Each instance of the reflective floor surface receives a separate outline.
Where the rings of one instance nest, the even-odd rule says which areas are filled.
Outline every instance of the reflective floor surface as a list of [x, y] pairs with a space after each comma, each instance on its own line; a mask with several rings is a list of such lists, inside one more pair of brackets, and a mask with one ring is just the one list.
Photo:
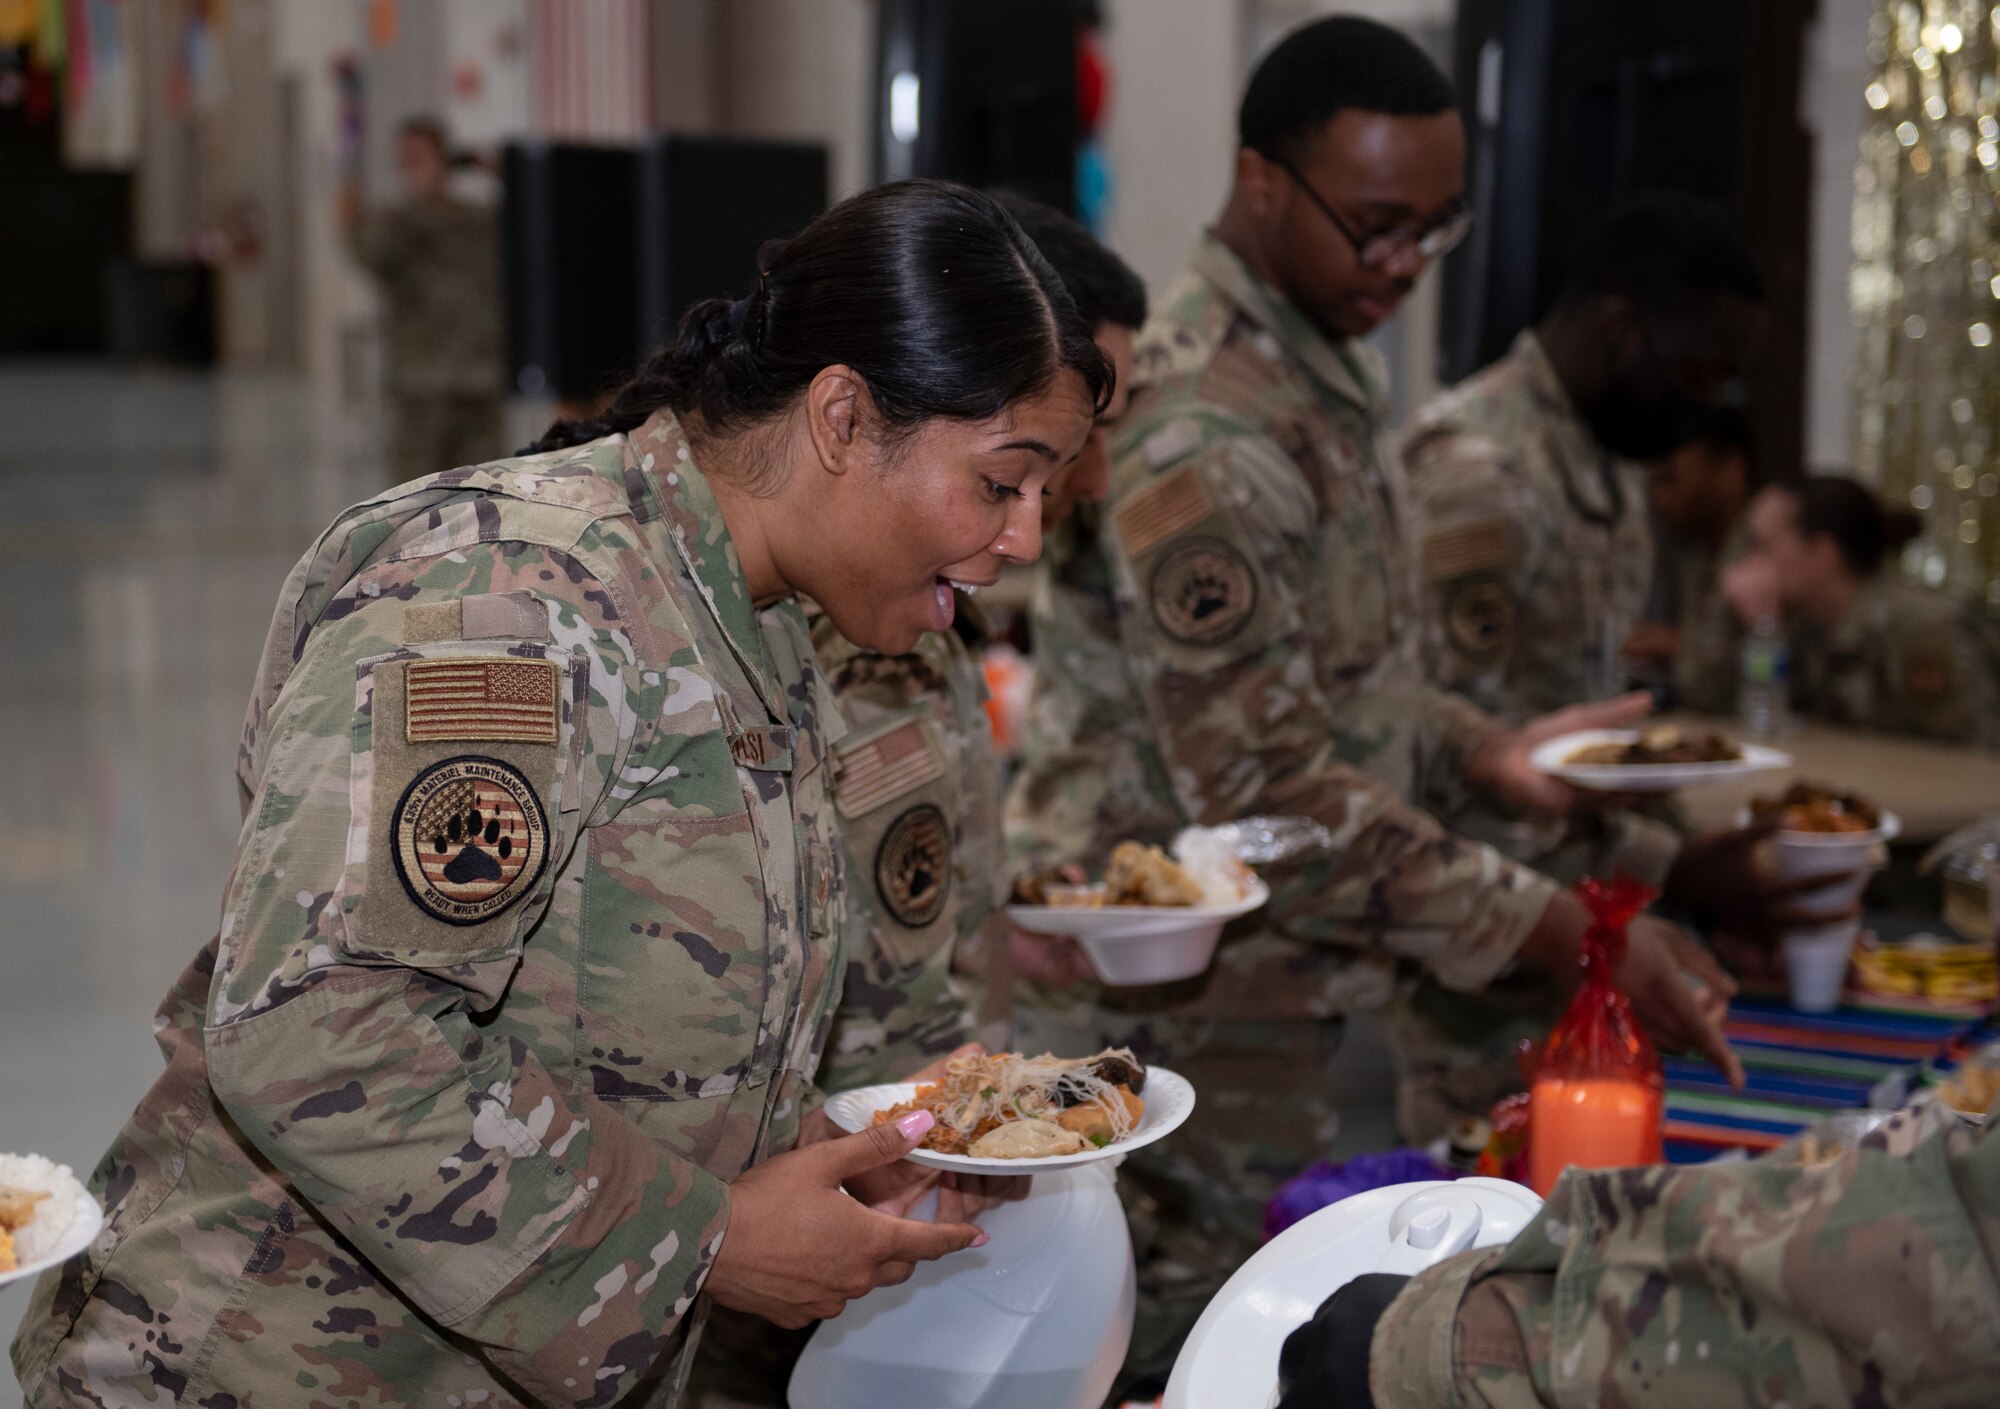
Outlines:
[[[338, 509], [385, 486], [386, 475], [373, 426], [308, 404], [294, 380], [272, 375], [153, 373], [0, 364], [0, 752], [0, 1150], [40, 1152], [86, 1173], [161, 1067], [150, 1016], [173, 977], [213, 932], [240, 816], [233, 774], [236, 735], [272, 604], [289, 567]], [[1343, 1083], [1352, 1094], [1342, 1149], [1379, 1148], [1389, 1141], [1387, 1069], [1378, 1042], [1361, 1026], [1344, 1059]], [[0, 1291], [0, 1337], [10, 1339], [28, 1295], [20, 1286]], [[19, 1405], [11, 1374], [0, 1372], [0, 1409]]]

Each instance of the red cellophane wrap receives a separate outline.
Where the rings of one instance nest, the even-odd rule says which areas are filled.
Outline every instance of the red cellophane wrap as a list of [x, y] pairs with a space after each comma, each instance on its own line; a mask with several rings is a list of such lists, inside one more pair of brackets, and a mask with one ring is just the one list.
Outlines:
[[1606, 1167], [1659, 1162], [1664, 1082], [1658, 1054], [1612, 977], [1626, 950], [1628, 925], [1654, 897], [1654, 891], [1622, 874], [1608, 883], [1587, 877], [1575, 887], [1594, 919], [1583, 941], [1583, 982], [1542, 1048], [1530, 1092], [1529, 1183], [1545, 1197], [1565, 1166]]

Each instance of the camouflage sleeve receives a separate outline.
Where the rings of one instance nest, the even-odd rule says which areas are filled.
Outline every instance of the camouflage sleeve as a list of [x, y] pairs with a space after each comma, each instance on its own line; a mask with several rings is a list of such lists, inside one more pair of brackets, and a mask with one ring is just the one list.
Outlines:
[[1716, 1404], [1963, 1404], [1987, 1401], [2000, 1340], [2000, 1137], [1977, 1137], [1964, 1122], [1933, 1105], [1898, 1117], [1832, 1163], [1809, 1167], [1767, 1159], [1721, 1167], [1569, 1172], [1534, 1221], [1509, 1246], [1461, 1255], [1415, 1278], [1378, 1323], [1371, 1353], [1370, 1386], [1379, 1409], [1450, 1405], [1481, 1409], [1613, 1403], [1637, 1409]]
[[1506, 452], [1486, 437], [1442, 430], [1416, 437], [1403, 448], [1403, 459], [1413, 494], [1426, 609], [1426, 638], [1433, 679], [1506, 720], [1514, 707], [1506, 684], [1516, 665], [1520, 608], [1533, 588], [1533, 568], [1543, 551], [1544, 518]]
[[[205, 1038], [215, 1095], [249, 1140], [399, 1294], [546, 1404], [603, 1403], [624, 1393], [664, 1351], [700, 1287], [727, 1225], [727, 1186], [665, 1150], [509, 1035], [503, 1014], [562, 986], [535, 982], [535, 965], [582, 963], [562, 942], [580, 906], [587, 832], [634, 791], [624, 761], [671, 705], [672, 676], [641, 662], [626, 632], [632, 606], [568, 555], [512, 542], [381, 564], [365, 572], [324, 613], [264, 727], [270, 742], [226, 903]], [[544, 944], [523, 944], [553, 908], [566, 920], [542, 926]]]
[[361, 266], [378, 279], [392, 279], [405, 263], [405, 243], [402, 224], [395, 210], [370, 211], [359, 221], [347, 228], [347, 243], [350, 254]]
[[[1329, 858], [1275, 874], [1272, 918], [1302, 939], [1379, 945], [1426, 965], [1447, 987], [1477, 989], [1507, 966], [1554, 896], [1554, 886], [1488, 848], [1453, 837], [1401, 793], [1355, 766], [1383, 744], [1349, 730], [1320, 689], [1307, 613], [1315, 591], [1309, 545], [1316, 541], [1318, 516], [1296, 468], [1275, 443], [1243, 426], [1204, 424], [1178, 442], [1200, 447], [1117, 503], [1109, 545], [1130, 625], [1126, 644], [1170, 783], [1186, 816], [1210, 824], [1257, 813], [1314, 817], [1331, 829], [1337, 846]], [[1177, 438], [1155, 432], [1136, 453], [1152, 454]]]
[[1875, 696], [1886, 703], [1873, 723], [1878, 727], [1945, 742], [1977, 744], [1990, 747], [2000, 744], [2000, 649], [1992, 639], [1994, 631], [1975, 608], [1966, 607], [1951, 617], [1902, 625], [1887, 642]]

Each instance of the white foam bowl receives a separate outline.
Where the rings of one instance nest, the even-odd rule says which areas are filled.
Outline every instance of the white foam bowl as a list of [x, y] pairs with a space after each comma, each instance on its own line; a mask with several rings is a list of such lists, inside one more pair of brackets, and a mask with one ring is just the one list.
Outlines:
[[[1866, 832], [1830, 833], [1779, 831], [1771, 841], [1777, 876], [1787, 879], [1802, 879], [1815, 876], [1846, 877], [1798, 894], [1789, 902], [1806, 913], [1834, 916], [1856, 904], [1872, 878], [1887, 862], [1886, 844], [1900, 834], [1900, 818], [1885, 811], [1877, 828]], [[1748, 825], [1752, 816], [1746, 811], [1738, 816], [1739, 825]]]
[[1171, 982], [1198, 976], [1210, 966], [1224, 926], [1267, 903], [1269, 891], [1262, 879], [1253, 879], [1243, 899], [1226, 906], [1178, 907], [1105, 906], [1097, 907], [1008, 906], [1008, 917], [1025, 931], [1076, 938], [1102, 982], [1117, 987]]

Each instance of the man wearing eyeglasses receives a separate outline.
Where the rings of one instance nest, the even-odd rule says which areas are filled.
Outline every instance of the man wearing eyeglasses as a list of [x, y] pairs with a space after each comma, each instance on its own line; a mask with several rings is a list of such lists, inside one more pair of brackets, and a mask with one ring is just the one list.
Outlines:
[[[1095, 871], [1121, 838], [1167, 843], [1181, 826], [1263, 814], [1312, 818], [1326, 829], [1326, 847], [1265, 871], [1271, 902], [1227, 932], [1208, 972], [1174, 986], [1110, 989], [1077, 978], [1060, 944], [1015, 944], [1020, 1049], [1084, 1052], [1116, 1041], [1191, 1077], [1200, 1097], [1192, 1118], [1173, 1138], [1130, 1154], [1120, 1174], [1140, 1259], [1140, 1310], [1123, 1389], [1139, 1394], [1163, 1378], [1181, 1338], [1222, 1280], [1257, 1246], [1264, 1203], [1279, 1184], [1328, 1151], [1336, 1123], [1327, 1080], [1345, 1012], [1384, 1001], [1395, 966], [1414, 965], [1455, 989], [1478, 989], [1517, 962], [1571, 975], [1585, 918], [1575, 897], [1495, 851], [1454, 837], [1413, 802], [1426, 760], [1450, 767], [1514, 805], [1566, 810], [1572, 796], [1526, 766], [1527, 744], [1583, 720], [1550, 720], [1512, 732], [1423, 678], [1420, 596], [1404, 486], [1376, 446], [1384, 393], [1380, 366], [1356, 340], [1391, 315], [1428, 265], [1463, 234], [1463, 133], [1445, 77], [1408, 39], [1374, 22], [1339, 16], [1295, 30], [1256, 69], [1244, 99], [1232, 196], [1137, 340], [1134, 399], [1113, 440], [1111, 489], [1093, 539], [1071, 538], [1046, 569], [1070, 591], [1037, 594], [1036, 643], [1109, 632], [1104, 649], [1041, 658], [1025, 768], [1009, 805], [1009, 844], [1022, 868], [1078, 862]], [[1716, 1019], [1724, 978], [1709, 965], [1712, 989], [1683, 982], [1684, 936], [1642, 918], [1622, 977], [1664, 1042], [1730, 1059]], [[1108, 608], [1090, 621], [1053, 616], [1095, 591]], [[1631, 718], [1624, 704], [1582, 719]]]
[[[1629, 678], [1622, 650], [1645, 608], [1655, 558], [1644, 465], [1697, 438], [1724, 407], [1736, 406], [1763, 320], [1761, 279], [1753, 250], [1723, 212], [1687, 196], [1634, 198], [1604, 213], [1576, 242], [1566, 282], [1549, 311], [1500, 360], [1423, 406], [1398, 443], [1416, 509], [1413, 533], [1425, 586], [1433, 677], [1511, 727], [1569, 704], [1611, 698]], [[1495, 805], [1447, 774], [1430, 779], [1425, 801], [1449, 826], [1561, 881], [1622, 870], [1664, 890], [1671, 906], [1755, 935], [1767, 930], [1790, 897], [1755, 866], [1754, 836], [1723, 831], [1684, 841], [1665, 813], [1608, 812], [1575, 819]], [[1398, 1070], [1398, 1132], [1408, 1141], [1427, 1143], [1522, 1085], [1512, 1053], [1521, 1038], [1540, 1038], [1560, 1010], [1560, 994], [1535, 976], [1516, 976], [1478, 995], [1454, 994], [1422, 979], [1408, 980], [1384, 1021]]]

